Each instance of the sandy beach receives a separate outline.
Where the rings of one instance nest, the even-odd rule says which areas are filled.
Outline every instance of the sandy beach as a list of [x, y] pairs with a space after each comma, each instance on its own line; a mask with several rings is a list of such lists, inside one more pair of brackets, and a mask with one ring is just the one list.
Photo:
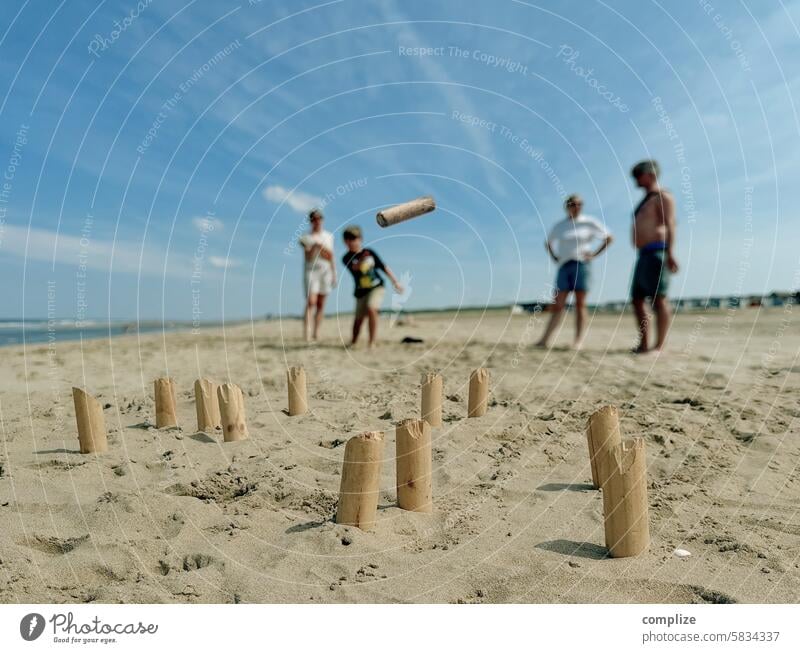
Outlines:
[[[273, 321], [213, 330], [125, 336], [104, 340], [3, 348], [0, 467], [0, 602], [485, 602], [800, 602], [800, 404], [800, 333], [790, 307], [685, 313], [676, 317], [668, 355], [636, 358], [628, 353], [635, 335], [631, 314], [593, 316], [583, 351], [564, 349], [572, 330], [570, 315], [553, 351], [532, 349], [544, 318], [480, 312], [415, 316], [415, 325], [389, 327], [389, 317], [382, 318], [382, 345], [374, 352], [342, 348], [350, 318], [328, 319], [321, 342], [309, 348], [299, 341], [300, 323]], [[610, 559], [605, 555], [601, 493], [592, 488], [584, 425], [592, 411], [610, 402], [620, 407], [623, 435], [646, 438], [652, 546], [636, 558]], [[444, 427], [433, 431], [434, 513], [418, 514], [397, 509], [394, 482], [394, 426], [401, 419], [419, 415], [419, 376], [426, 370], [440, 370], [445, 379]], [[367, 429], [387, 432], [377, 527], [371, 534], [333, 523], [345, 439]], [[250, 440], [223, 445], [221, 435], [196, 433], [192, 383], [200, 376], [238, 383], [244, 391]], [[102, 400], [109, 432], [109, 452], [99, 456], [79, 454], [70, 387], [81, 384]], [[155, 430], [152, 379], [168, 374], [178, 382], [179, 430]], [[490, 407], [485, 417], [466, 419], [468, 374], [482, 364], [492, 371]], [[286, 366], [306, 366], [311, 413], [296, 418], [286, 415]], [[405, 335], [425, 340], [422, 344], [399, 344]], [[673, 556], [676, 547], [692, 552], [687, 560]]]

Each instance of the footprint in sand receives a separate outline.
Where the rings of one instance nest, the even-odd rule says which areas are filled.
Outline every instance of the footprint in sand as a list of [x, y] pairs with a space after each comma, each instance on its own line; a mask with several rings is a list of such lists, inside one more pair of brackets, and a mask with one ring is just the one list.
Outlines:
[[19, 542], [24, 546], [54, 555], [62, 555], [70, 552], [74, 550], [89, 539], [89, 534], [79, 536], [75, 537], [61, 538], [53, 536], [34, 536], [30, 539]]

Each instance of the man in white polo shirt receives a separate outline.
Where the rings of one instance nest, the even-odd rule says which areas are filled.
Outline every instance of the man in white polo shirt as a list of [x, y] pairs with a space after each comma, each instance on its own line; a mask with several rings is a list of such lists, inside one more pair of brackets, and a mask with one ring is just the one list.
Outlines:
[[589, 262], [600, 254], [609, 246], [613, 239], [610, 233], [600, 221], [593, 217], [582, 213], [583, 201], [579, 195], [573, 194], [566, 199], [565, 204], [567, 216], [553, 227], [546, 242], [548, 253], [559, 266], [556, 281], [556, 295], [551, 311], [551, 317], [544, 334], [537, 344], [538, 347], [549, 347], [551, 339], [560, 322], [567, 301], [571, 292], [575, 294], [576, 328], [574, 347], [579, 349], [582, 344], [587, 315], [586, 298], [589, 288], [590, 273]]

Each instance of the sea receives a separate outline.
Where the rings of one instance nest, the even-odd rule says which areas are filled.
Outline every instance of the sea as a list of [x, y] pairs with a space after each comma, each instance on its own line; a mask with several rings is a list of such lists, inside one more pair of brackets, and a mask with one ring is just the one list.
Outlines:
[[154, 322], [140, 323], [122, 320], [114, 321], [84, 321], [77, 324], [75, 320], [59, 319], [54, 320], [40, 319], [0, 319], [0, 346], [54, 342], [112, 337], [125, 334], [164, 331], [170, 331], [186, 326], [178, 323], [166, 323]]

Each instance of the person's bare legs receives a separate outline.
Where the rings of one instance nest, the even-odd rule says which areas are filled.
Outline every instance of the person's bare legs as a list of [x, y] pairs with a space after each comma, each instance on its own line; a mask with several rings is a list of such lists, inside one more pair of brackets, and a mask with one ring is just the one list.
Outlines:
[[638, 329], [639, 333], [639, 343], [634, 353], [646, 353], [648, 350], [648, 336], [649, 318], [645, 304], [645, 298], [641, 297], [635, 297], [632, 301]]
[[374, 348], [377, 335], [379, 313], [377, 308], [370, 307], [368, 310], [368, 318], [369, 340], [369, 347]]
[[655, 348], [658, 351], [662, 351], [665, 346], [670, 323], [671, 315], [670, 305], [665, 295], [657, 295], [654, 300], [654, 310], [656, 314], [657, 336], [657, 340]]
[[308, 294], [304, 315], [304, 338], [308, 343], [311, 339], [312, 319], [312, 313], [317, 303], [318, 294]]
[[576, 326], [576, 332], [573, 346], [577, 349], [580, 349], [583, 343], [584, 335], [588, 312], [586, 306], [586, 291], [575, 291]]
[[324, 316], [324, 308], [327, 295], [319, 294], [316, 300], [316, 312], [314, 317], [313, 340], [317, 340], [320, 326]]
[[569, 291], [558, 291], [551, 309], [550, 319], [543, 335], [540, 340], [536, 343], [536, 347], [549, 347], [552, 336], [560, 323], [564, 307], [569, 295]]
[[353, 322], [352, 336], [352, 340], [351, 345], [356, 345], [360, 332], [364, 317], [363, 315], [356, 315]]

